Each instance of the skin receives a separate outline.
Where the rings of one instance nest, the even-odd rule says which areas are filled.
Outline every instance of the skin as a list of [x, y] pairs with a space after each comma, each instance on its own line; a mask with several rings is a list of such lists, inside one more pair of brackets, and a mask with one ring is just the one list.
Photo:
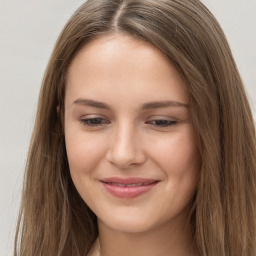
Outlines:
[[[107, 256], [144, 255], [164, 256], [169, 255], [181, 256], [186, 255], [194, 255], [192, 244], [192, 237], [188, 223], [189, 207], [196, 189], [196, 184], [200, 168], [200, 158], [195, 139], [194, 130], [190, 116], [188, 95], [185, 88], [185, 84], [172, 64], [158, 49], [148, 43], [130, 36], [121, 34], [113, 34], [93, 40], [80, 51], [71, 63], [67, 78], [67, 85], [65, 103], [65, 137], [68, 158], [72, 180], [82, 198], [98, 217], [98, 221], [101, 255]], [[155, 187], [141, 195], [131, 199], [115, 197], [106, 191], [100, 180], [110, 177], [137, 177], [160, 180]], [[167, 101], [176, 101], [166, 106]], [[161, 104], [147, 104], [153, 102], [160, 102]], [[94, 100], [105, 104], [95, 104]]]

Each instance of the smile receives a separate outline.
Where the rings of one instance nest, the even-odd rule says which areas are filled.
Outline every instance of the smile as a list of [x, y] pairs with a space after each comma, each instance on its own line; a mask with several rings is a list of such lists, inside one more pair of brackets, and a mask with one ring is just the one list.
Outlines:
[[120, 178], [114, 177], [112, 178], [108, 178], [100, 181], [103, 186], [106, 190], [108, 192], [112, 195], [116, 197], [130, 199], [137, 197], [151, 190], [154, 186], [158, 184], [159, 180], [155, 180], [138, 178]]
[[116, 186], [125, 187], [133, 187], [144, 186], [152, 184], [153, 183], [139, 183], [131, 184], [127, 184], [113, 183], [107, 182], [107, 184]]

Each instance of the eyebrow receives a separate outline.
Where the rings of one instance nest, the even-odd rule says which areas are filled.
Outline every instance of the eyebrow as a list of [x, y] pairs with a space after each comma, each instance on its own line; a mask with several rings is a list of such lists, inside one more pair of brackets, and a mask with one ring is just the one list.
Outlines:
[[107, 104], [93, 100], [87, 99], [77, 98], [79, 99], [77, 99], [72, 103], [75, 104], [82, 105], [98, 108], [102, 109], [106, 109], [110, 110], [111, 108]]
[[[183, 103], [175, 101], [154, 101], [152, 102], [144, 103], [142, 106], [142, 110], [155, 109], [159, 108], [176, 107], [184, 107], [188, 108], [189, 107], [188, 104]], [[83, 105], [97, 108], [111, 110], [111, 107], [105, 103], [89, 99], [79, 98], [72, 103], [74, 104]]]
[[188, 104], [183, 103], [175, 101], [154, 101], [156, 102], [151, 102], [143, 104], [142, 109], [154, 109], [159, 108], [176, 107], [184, 107], [188, 108], [189, 107]]

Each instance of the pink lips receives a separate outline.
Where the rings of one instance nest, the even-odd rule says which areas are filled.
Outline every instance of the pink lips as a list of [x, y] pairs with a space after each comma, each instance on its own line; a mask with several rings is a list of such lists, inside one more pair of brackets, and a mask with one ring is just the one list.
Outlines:
[[137, 177], [131, 178], [127, 178], [112, 177], [101, 180], [100, 181], [108, 192], [113, 195], [120, 198], [134, 198], [142, 194], [147, 192], [153, 188], [156, 184], [158, 184], [159, 180], [148, 179], [138, 178]]

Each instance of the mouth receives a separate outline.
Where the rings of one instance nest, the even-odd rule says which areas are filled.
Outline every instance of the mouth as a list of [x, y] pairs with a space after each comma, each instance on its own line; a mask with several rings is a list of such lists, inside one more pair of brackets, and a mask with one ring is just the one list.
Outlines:
[[115, 186], [124, 187], [133, 187], [146, 186], [151, 184], [154, 182], [150, 183], [142, 183], [128, 184], [116, 183], [108, 182], [104, 182], [107, 184]]
[[112, 195], [116, 197], [130, 199], [137, 197], [147, 192], [148, 192], [159, 183], [159, 180], [150, 179], [138, 178], [128, 178], [110, 177], [112, 178], [107, 178], [100, 181], [103, 186], [106, 190], [108, 192]]

